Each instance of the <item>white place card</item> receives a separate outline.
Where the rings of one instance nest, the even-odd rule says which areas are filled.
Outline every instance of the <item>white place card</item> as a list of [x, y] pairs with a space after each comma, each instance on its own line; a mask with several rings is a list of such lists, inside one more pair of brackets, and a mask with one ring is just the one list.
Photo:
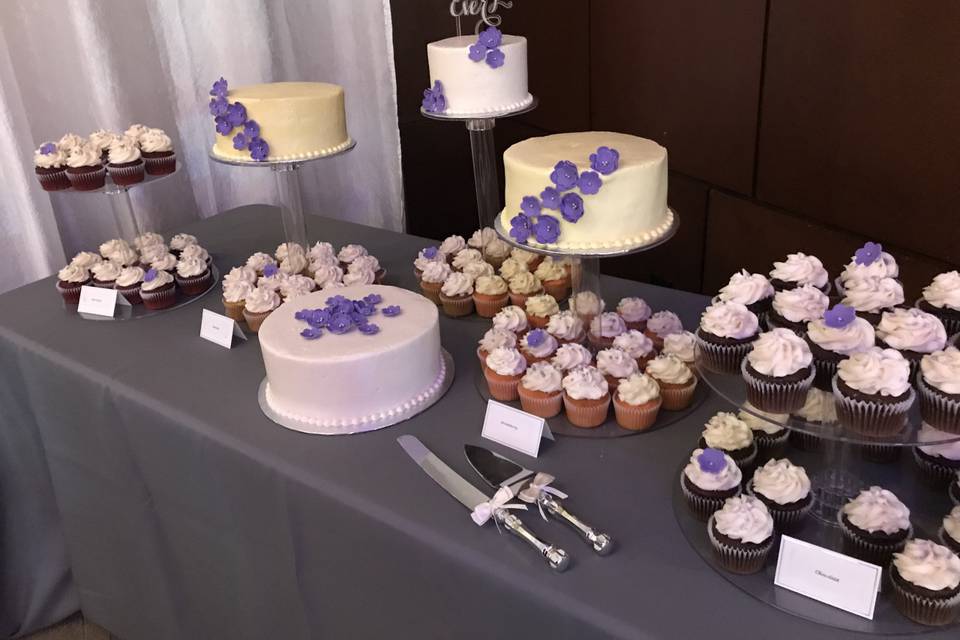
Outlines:
[[552, 440], [553, 436], [544, 419], [507, 405], [490, 399], [487, 405], [481, 436], [490, 440], [533, 457], [538, 456], [541, 438], [545, 437]]
[[117, 306], [130, 306], [130, 304], [117, 290], [91, 286], [82, 286], [78, 309], [78, 313], [109, 317], [115, 316]]
[[243, 340], [247, 339], [244, 333], [233, 319], [203, 308], [200, 333], [200, 337], [226, 348], [231, 348], [233, 343], [233, 336]]
[[787, 536], [782, 536], [775, 579], [776, 585], [829, 605], [868, 619], [873, 619], [875, 606], [881, 583], [882, 568], [878, 566]]

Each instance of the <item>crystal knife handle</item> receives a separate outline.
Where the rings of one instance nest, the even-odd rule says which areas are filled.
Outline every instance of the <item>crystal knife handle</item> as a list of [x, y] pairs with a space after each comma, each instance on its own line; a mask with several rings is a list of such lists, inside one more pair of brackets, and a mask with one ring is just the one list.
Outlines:
[[551, 568], [558, 572], [563, 572], [568, 568], [570, 560], [568, 555], [564, 550], [541, 541], [537, 536], [527, 529], [519, 518], [505, 509], [497, 509], [494, 514], [497, 521], [513, 534], [526, 542], [540, 553], [544, 557]]
[[565, 509], [561, 501], [546, 492], [541, 492], [538, 502], [553, 517], [569, 525], [579, 532], [597, 554], [601, 556], [605, 556], [612, 552], [614, 545], [612, 538], [607, 534], [594, 529]]

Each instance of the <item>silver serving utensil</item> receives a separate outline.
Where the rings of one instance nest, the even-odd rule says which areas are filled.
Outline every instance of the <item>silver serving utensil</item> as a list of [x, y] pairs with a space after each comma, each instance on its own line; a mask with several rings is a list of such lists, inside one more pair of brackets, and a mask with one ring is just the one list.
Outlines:
[[[504, 486], [510, 488], [516, 496], [535, 478], [536, 472], [525, 468], [515, 462], [484, 447], [467, 444], [464, 448], [467, 459], [478, 474], [489, 484], [494, 487]], [[562, 499], [545, 491], [540, 491], [537, 502], [544, 512], [574, 528], [585, 540], [598, 555], [604, 556], [613, 551], [614, 543], [610, 536], [588, 525], [568, 511], [563, 505]]]
[[[470, 511], [479, 505], [488, 502], [490, 498], [454, 471], [423, 445], [419, 439], [411, 435], [402, 435], [396, 439], [403, 449], [424, 471], [429, 476]], [[506, 509], [498, 508], [494, 511], [493, 516], [499, 524], [537, 550], [554, 571], [562, 572], [569, 567], [569, 557], [565, 551], [542, 541], [524, 526], [521, 520]]]

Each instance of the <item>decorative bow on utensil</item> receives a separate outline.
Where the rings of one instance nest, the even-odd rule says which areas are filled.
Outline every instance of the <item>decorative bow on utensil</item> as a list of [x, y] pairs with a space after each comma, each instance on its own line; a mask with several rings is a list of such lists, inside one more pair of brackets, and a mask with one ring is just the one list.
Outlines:
[[478, 504], [471, 513], [471, 518], [478, 526], [482, 526], [493, 516], [497, 509], [510, 509], [527, 510], [527, 505], [517, 503], [507, 504], [514, 496], [513, 492], [507, 487], [500, 487], [489, 501]]
[[542, 493], [550, 494], [562, 499], [568, 498], [567, 494], [549, 485], [553, 483], [556, 478], [548, 473], [538, 472], [533, 479], [517, 496], [524, 502], [537, 504], [539, 510], [541, 515], [544, 520], [548, 519], [539, 500]]

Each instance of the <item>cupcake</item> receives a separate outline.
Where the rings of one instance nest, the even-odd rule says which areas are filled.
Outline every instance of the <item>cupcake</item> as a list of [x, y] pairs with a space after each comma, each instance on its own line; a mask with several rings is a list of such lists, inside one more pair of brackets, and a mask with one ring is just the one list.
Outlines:
[[708, 306], [701, 317], [700, 325], [695, 334], [699, 356], [698, 363], [711, 370], [723, 373], [739, 373], [742, 361], [750, 350], [752, 344], [759, 334], [759, 323], [757, 317], [741, 303], [723, 302]]
[[929, 285], [923, 289], [922, 296], [917, 302], [917, 307], [938, 317], [944, 325], [949, 336], [960, 332], [960, 272], [955, 270], [937, 275]]
[[500, 310], [493, 318], [493, 327], [510, 331], [518, 335], [525, 333], [528, 327], [527, 316], [524, 309], [513, 305], [509, 305]]
[[960, 506], [955, 506], [948, 515], [944, 517], [940, 536], [944, 544], [955, 553], [960, 553]]
[[[486, 318], [492, 318], [507, 305], [509, 298], [507, 283], [502, 277], [494, 275], [481, 275], [475, 279], [473, 298], [476, 311], [479, 316]], [[475, 263], [479, 265], [488, 263]], [[469, 275], [465, 270], [464, 274]]]
[[338, 265], [324, 264], [315, 264], [313, 271], [313, 279], [318, 289], [323, 289], [329, 287], [343, 284], [344, 272]]
[[864, 490], [842, 507], [838, 514], [838, 519], [843, 539], [843, 553], [883, 567], [887, 565], [894, 553], [902, 551], [913, 531], [910, 521], [910, 511], [893, 493], [876, 485]]
[[114, 183], [118, 185], [124, 186], [142, 182], [144, 178], [144, 164], [139, 146], [136, 140], [128, 137], [121, 137], [112, 141], [109, 147], [107, 168]]
[[749, 426], [730, 412], [717, 412], [705, 425], [699, 445], [702, 448], [708, 447], [722, 450], [733, 459], [740, 468], [745, 471], [753, 465], [757, 456], [757, 447], [753, 437], [753, 433]]
[[592, 365], [593, 357], [590, 351], [582, 345], [577, 343], [560, 344], [552, 360], [553, 365], [563, 372], [569, 371], [584, 366]]
[[492, 277], [496, 275], [494, 268], [488, 263], [484, 261], [474, 261], [476, 262], [471, 262], [464, 266], [461, 272], [471, 277], [476, 281], [479, 277]]
[[646, 364], [644, 372], [654, 378], [659, 384], [663, 401], [662, 408], [666, 410], [683, 410], [691, 405], [697, 384], [697, 378], [688, 366], [674, 356], [662, 355], [651, 360]]
[[81, 251], [72, 258], [70, 262], [71, 265], [77, 266], [90, 270], [94, 265], [103, 261], [103, 258], [97, 253], [86, 251]]
[[767, 559], [774, 545], [774, 522], [765, 504], [753, 496], [737, 496], [726, 500], [721, 508], [710, 516], [708, 523], [708, 536], [713, 547], [715, 557], [721, 567], [728, 571], [739, 574], [751, 574], [760, 572], [764, 569]]
[[[651, 339], [639, 330], [633, 329], [629, 329], [625, 332], [615, 337], [612, 344], [613, 348], [621, 350], [626, 353], [635, 360], [639, 370], [645, 369], [647, 363], [657, 355]], [[673, 334], [667, 338], [682, 335], [680, 334]]]
[[461, 271], [468, 265], [474, 262], [478, 262], [483, 263], [483, 257], [481, 251], [471, 248], [465, 248], [456, 253], [453, 258], [451, 263], [453, 268], [459, 271]]
[[816, 371], [814, 385], [823, 390], [830, 390], [839, 362], [848, 356], [870, 349], [875, 345], [875, 334], [872, 324], [857, 316], [852, 308], [841, 303], [825, 312], [823, 317], [807, 324], [806, 341], [813, 356], [813, 363]]
[[484, 227], [475, 231], [467, 241], [467, 246], [481, 251], [482, 252], [487, 243], [497, 238], [496, 231], [490, 227]]
[[[178, 256], [187, 246], [197, 244], [199, 243], [196, 237], [192, 235], [184, 233], [178, 233], [172, 236], [169, 244], [171, 252]], [[265, 254], [256, 253], [255, 256], [266, 256], [269, 262], [274, 262], [274, 260]], [[259, 270], [262, 270], [262, 264]]]
[[504, 279], [508, 281], [515, 276], [521, 273], [527, 273], [529, 270], [526, 263], [517, 260], [513, 258], [508, 258], [504, 260], [499, 268], [499, 273]]
[[337, 258], [342, 268], [348, 269], [351, 263], [359, 257], [369, 255], [368, 251], [364, 246], [357, 244], [347, 244], [341, 248], [337, 255]]
[[681, 474], [681, 488], [690, 510], [700, 520], [706, 523], [712, 514], [722, 508], [726, 500], [741, 495], [742, 472], [730, 457], [718, 449], [698, 448], [693, 453]]
[[805, 341], [790, 330], [777, 328], [759, 335], [742, 364], [742, 374], [746, 384], [747, 398], [752, 405], [764, 411], [779, 413], [788, 413], [803, 406], [807, 392], [812, 385], [814, 374], [811, 352]]
[[784, 426], [789, 418], [789, 414], [766, 412], [761, 410], [746, 401], [736, 416], [751, 428], [753, 437], [758, 449], [758, 456], [761, 460], [782, 454], [789, 438], [790, 431]]
[[462, 250], [467, 248], [466, 242], [462, 236], [456, 235], [452, 235], [448, 237], [440, 244], [439, 249], [447, 258], [448, 262], [452, 262], [454, 256]]
[[799, 252], [788, 256], [784, 262], [773, 262], [774, 267], [770, 273], [770, 283], [776, 291], [783, 291], [810, 284], [825, 293], [829, 292], [828, 274], [822, 263], [817, 257]]
[[307, 257], [310, 262], [314, 263], [337, 266], [339, 265], [339, 261], [336, 256], [336, 253], [332, 244], [328, 242], [319, 241], [307, 250]]
[[604, 308], [604, 301], [595, 293], [591, 291], [579, 291], [570, 298], [569, 303], [570, 310], [580, 317], [584, 324], [589, 326], [594, 318], [602, 312]]
[[117, 262], [120, 262], [116, 258], [120, 253], [132, 248], [126, 240], [119, 238], [114, 238], [100, 244], [98, 249], [101, 256], [106, 260]]
[[[299, 275], [304, 273], [309, 266], [309, 262], [304, 251], [301, 249], [298, 251], [289, 252], [287, 256], [280, 261], [279, 266], [280, 270], [289, 275]], [[358, 266], [358, 262], [355, 262], [350, 265], [350, 269], [356, 273], [362, 271]], [[372, 284], [375, 279], [375, 275], [371, 275], [370, 281], [363, 284]], [[371, 274], [375, 274], [375, 269], [367, 267]]]
[[542, 294], [528, 297], [525, 304], [525, 313], [526, 311], [529, 326], [544, 329], [548, 326], [550, 317], [560, 312], [560, 310], [556, 300], [551, 294]]
[[553, 314], [549, 318], [545, 329], [552, 335], [562, 344], [576, 343], [579, 344], [583, 342], [585, 338], [584, 323], [574, 312], [567, 310]]
[[280, 285], [278, 292], [285, 301], [309, 294], [316, 289], [316, 284], [314, 280], [303, 275], [290, 275]]
[[596, 367], [605, 377], [611, 390], [615, 391], [618, 387], [621, 380], [640, 372], [636, 360], [624, 351], [615, 347], [598, 351], [596, 358]]
[[571, 279], [563, 264], [551, 257], [546, 257], [536, 268], [534, 273], [540, 280], [546, 293], [558, 300], [562, 300], [566, 298], [570, 289]]
[[897, 350], [874, 347], [869, 350], [855, 354], [840, 362], [832, 385], [839, 421], [846, 427], [863, 435], [880, 437], [897, 435], [905, 427], [908, 411], [914, 400], [915, 394], [910, 385], [910, 364]]
[[136, 236], [133, 241], [132, 246], [136, 249], [141, 252], [148, 247], [161, 245], [165, 247], [165, 241], [163, 236], [154, 232], [147, 231]]
[[444, 283], [451, 274], [452, 270], [446, 262], [433, 262], [426, 265], [421, 277], [420, 285], [423, 295], [439, 306], [443, 305], [439, 294]]
[[222, 284], [223, 293], [222, 298], [226, 316], [238, 322], [242, 321], [246, 297], [254, 290], [254, 284], [244, 279], [235, 279], [229, 280], [225, 277]]
[[169, 253], [169, 249], [166, 244], [162, 243], [143, 246], [139, 251], [139, 259], [141, 264], [146, 265], [150, 265], [154, 262], [159, 260]]
[[490, 328], [484, 335], [478, 343], [477, 355], [481, 365], [485, 367], [485, 362], [488, 355], [494, 350], [498, 348], [516, 349], [518, 341], [517, 336], [513, 332], [502, 329], [494, 328]]
[[160, 128], [150, 128], [140, 136], [139, 140], [146, 173], [150, 175], [161, 175], [173, 173], [176, 168], [176, 161], [171, 138]]
[[144, 275], [140, 290], [141, 299], [145, 307], [150, 310], [160, 310], [173, 306], [176, 301], [175, 283], [173, 275], [166, 271], [150, 268]]
[[821, 290], [809, 285], [805, 285], [793, 289], [777, 292], [772, 300], [772, 307], [768, 313], [766, 323], [769, 328], [784, 328], [789, 329], [802, 336], [806, 332], [807, 323], [822, 317], [829, 306], [829, 299]]
[[281, 271], [276, 264], [269, 264], [264, 268], [264, 272], [257, 282], [257, 286], [268, 289], [272, 291], [278, 292], [283, 284], [289, 277], [285, 272]]
[[120, 137], [120, 134], [100, 129], [90, 134], [87, 138], [87, 143], [100, 152], [101, 164], [106, 164], [108, 161], [109, 145], [116, 139]]
[[66, 162], [66, 173], [70, 183], [73, 188], [80, 191], [93, 191], [104, 187], [105, 183], [106, 171], [100, 162], [100, 153], [86, 142], [68, 148]]
[[124, 135], [132, 138], [136, 141], [139, 141], [140, 137], [147, 132], [149, 128], [142, 124], [136, 123], [138, 124], [131, 124], [128, 128], [124, 133]]
[[616, 390], [613, 394], [613, 402], [616, 420], [619, 426], [626, 429], [637, 431], [648, 429], [655, 423], [662, 402], [658, 383], [650, 377], [641, 373], [636, 373], [620, 380]]
[[615, 312], [603, 312], [593, 318], [590, 324], [590, 329], [588, 335], [589, 342], [593, 348], [598, 350], [612, 347], [614, 339], [626, 331], [626, 324], [620, 315]]
[[270, 288], [262, 286], [258, 286], [246, 295], [244, 305], [243, 316], [249, 329], [254, 333], [258, 332], [263, 322], [281, 303], [280, 297], [276, 291]]
[[923, 422], [917, 436], [920, 444], [912, 449], [914, 458], [924, 480], [931, 486], [939, 488], [945, 488], [955, 479], [960, 471], [960, 440], [957, 435], [937, 430], [928, 424]]
[[483, 251], [485, 259], [495, 268], [499, 268], [508, 257], [511, 249], [510, 245], [504, 241], [498, 238], [492, 238], [484, 247]]
[[902, 284], [892, 278], [877, 278], [873, 279], [850, 280], [845, 283], [844, 294], [842, 302], [855, 310], [857, 314], [861, 316], [874, 326], [878, 325], [884, 312], [892, 310], [904, 303], [905, 298]]
[[954, 434], [960, 435], [960, 351], [957, 347], [951, 346], [941, 351], [937, 351], [923, 356], [920, 363], [920, 372], [917, 378], [917, 386], [920, 410], [922, 418], [933, 427]]
[[146, 272], [141, 267], [129, 266], [122, 269], [115, 281], [114, 288], [132, 305], [142, 304], [142, 299], [140, 293], [140, 288]]
[[174, 275], [178, 261], [177, 257], [171, 253], [166, 253], [149, 263], [149, 267], [161, 271], [165, 271]]
[[[473, 295], [474, 291], [472, 278], [460, 272], [452, 272], [445, 280], [440, 289], [439, 296], [444, 312], [450, 317], [462, 317], [472, 314], [474, 310]], [[350, 284], [345, 277], [344, 284]]]
[[663, 343], [662, 353], [666, 355], [671, 355], [683, 361], [696, 375], [696, 338], [694, 334], [688, 331], [670, 334], [665, 337]]
[[71, 184], [66, 171], [67, 154], [59, 148], [57, 144], [52, 142], [46, 142], [35, 151], [34, 158], [35, 173], [42, 188], [46, 191], [56, 191], [70, 188]]
[[[209, 265], [212, 263], [212, 259], [207, 250], [198, 244], [194, 243], [186, 246], [179, 252], [179, 259], [192, 258], [200, 259]], [[285, 270], [281, 269], [286, 273], [291, 273], [290, 269]]]
[[104, 261], [93, 266], [91, 272], [93, 277], [92, 281], [93, 285], [102, 288], [113, 289], [117, 278], [122, 270], [122, 268], [118, 263], [110, 261]]
[[81, 144], [85, 144], [88, 140], [74, 133], [70, 132], [63, 135], [57, 142], [58, 147], [62, 149], [68, 149]]
[[915, 539], [909, 541], [901, 552], [895, 554], [889, 569], [893, 603], [904, 616], [920, 624], [931, 626], [948, 626], [960, 619], [960, 557], [949, 548], [927, 540]]
[[414, 268], [418, 281], [427, 265], [433, 262], [446, 262], [446, 256], [440, 252], [436, 246], [429, 246], [420, 251], [417, 257], [414, 261]]
[[246, 281], [252, 285], [256, 284], [258, 277], [256, 271], [249, 267], [243, 266], [232, 268], [223, 278], [223, 282], [242, 281]]
[[853, 281], [886, 278], [897, 278], [899, 274], [898, 264], [892, 255], [883, 251], [880, 243], [867, 242], [864, 246], [857, 250], [849, 263], [845, 266], [838, 279], [845, 289], [848, 282]]
[[491, 396], [496, 400], [503, 401], [513, 401], [519, 398], [518, 385], [527, 367], [527, 361], [520, 352], [515, 349], [504, 347], [493, 349], [486, 358], [484, 372]]
[[127, 245], [118, 248], [111, 256], [109, 260], [116, 263], [122, 267], [131, 266], [139, 266], [140, 262], [140, 257], [138, 251]]
[[648, 304], [641, 298], [637, 297], [625, 297], [619, 301], [616, 311], [624, 320], [628, 329], [643, 332], [646, 328], [646, 322], [652, 316], [652, 311]]
[[205, 261], [197, 257], [182, 257], [176, 267], [176, 282], [185, 295], [193, 296], [205, 293], [213, 283], [213, 275]]
[[896, 349], [909, 361], [912, 375], [917, 373], [923, 355], [942, 350], [947, 346], [947, 336], [943, 323], [935, 316], [915, 308], [899, 309], [883, 313], [882, 318], [876, 329], [877, 345]]
[[568, 372], [564, 377], [562, 382], [567, 419], [575, 426], [583, 428], [597, 428], [605, 422], [611, 400], [607, 381], [599, 370], [591, 366], [582, 366]]
[[810, 481], [804, 468], [796, 465], [786, 459], [771, 459], [756, 470], [747, 486], [747, 492], [764, 503], [773, 518], [776, 529], [781, 532], [795, 530], [812, 509], [814, 501]]
[[[262, 275], [265, 268], [269, 265], [277, 265], [273, 257], [263, 252], [256, 252], [249, 257], [245, 264], [249, 267], [255, 270], [258, 274]], [[172, 251], [176, 250], [177, 251], [182, 250], [183, 246], [178, 250], [175, 245], [176, 236], [175, 238], [171, 240], [170, 246]]]
[[56, 286], [57, 290], [61, 295], [66, 304], [77, 305], [79, 303], [82, 287], [91, 283], [91, 277], [90, 272], [87, 268], [71, 263], [59, 271], [57, 275], [58, 280]]
[[752, 274], [743, 268], [739, 273], [733, 274], [726, 285], [720, 289], [717, 298], [720, 302], [733, 302], [745, 305], [755, 315], [760, 318], [770, 309], [774, 294], [774, 289], [767, 278], [761, 274]]
[[665, 337], [672, 334], [681, 333], [684, 331], [682, 323], [677, 315], [673, 312], [664, 310], [652, 314], [647, 321], [645, 332], [647, 336], [651, 338], [655, 347], [658, 351], [662, 350]]
[[508, 284], [510, 299], [512, 304], [518, 306], [523, 307], [528, 297], [538, 295], [543, 293], [543, 288], [539, 279], [532, 273], [524, 271], [519, 273], [508, 279]]
[[544, 418], [550, 418], [559, 414], [563, 407], [562, 375], [561, 371], [548, 362], [541, 361], [530, 365], [521, 379], [518, 388], [518, 392], [522, 409], [526, 412]]
[[517, 261], [525, 264], [527, 269], [532, 272], [541, 264], [542, 256], [536, 253], [516, 247], [511, 250], [510, 257]]
[[823, 441], [818, 432], [822, 430], [832, 429], [838, 421], [835, 400], [832, 393], [813, 388], [808, 391], [803, 407], [791, 413], [795, 418], [803, 422], [802, 426], [795, 423], [790, 431], [789, 441], [792, 446], [805, 451], [819, 451], [822, 447]]
[[525, 334], [520, 340], [520, 350], [529, 364], [550, 360], [557, 350], [558, 344], [555, 338], [542, 329], [533, 329]]

